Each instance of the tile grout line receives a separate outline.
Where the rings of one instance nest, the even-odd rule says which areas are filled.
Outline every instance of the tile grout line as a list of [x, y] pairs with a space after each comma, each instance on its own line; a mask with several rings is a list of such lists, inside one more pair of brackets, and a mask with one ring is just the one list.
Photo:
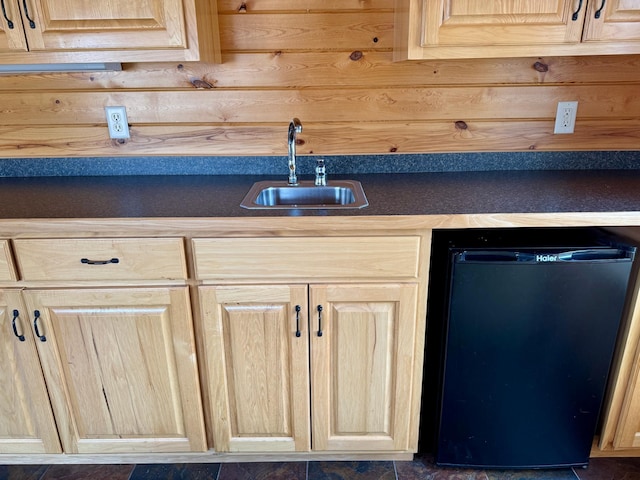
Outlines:
[[395, 480], [399, 480], [398, 477], [396, 462], [394, 459], [393, 464], [393, 466], [394, 470]]
[[581, 480], [580, 477], [576, 471], [576, 468], [574, 467], [572, 467], [571, 470], [575, 476], [577, 480]]
[[38, 480], [40, 480], [45, 477], [46, 473], [50, 467], [50, 465], [47, 465], [43, 472], [42, 473], [38, 478]]
[[306, 468], [305, 479], [308, 480], [309, 480], [309, 473], [310, 461], [307, 461], [306, 464]]

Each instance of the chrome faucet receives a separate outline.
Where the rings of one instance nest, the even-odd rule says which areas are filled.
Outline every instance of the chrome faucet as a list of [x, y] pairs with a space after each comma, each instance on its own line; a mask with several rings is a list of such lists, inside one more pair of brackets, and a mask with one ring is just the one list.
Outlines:
[[298, 118], [293, 118], [289, 125], [288, 132], [288, 155], [289, 171], [288, 186], [296, 186], [298, 183], [296, 172], [296, 134], [302, 132], [302, 124]]

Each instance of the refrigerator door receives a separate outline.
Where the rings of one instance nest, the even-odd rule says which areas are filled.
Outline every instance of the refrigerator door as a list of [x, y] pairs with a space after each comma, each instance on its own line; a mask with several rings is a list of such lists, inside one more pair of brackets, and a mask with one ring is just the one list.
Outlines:
[[461, 251], [453, 256], [444, 359], [444, 368], [436, 459], [440, 465], [512, 468], [574, 466], [587, 464], [624, 305], [633, 252], [614, 249], [570, 251]]

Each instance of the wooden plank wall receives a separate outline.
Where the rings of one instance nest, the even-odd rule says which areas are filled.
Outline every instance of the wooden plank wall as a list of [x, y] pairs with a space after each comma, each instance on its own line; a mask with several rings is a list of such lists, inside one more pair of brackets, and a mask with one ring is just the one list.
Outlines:
[[[159, 155], [285, 155], [287, 123], [296, 115], [305, 126], [298, 145], [298, 153], [337, 154], [550, 150], [640, 150], [640, 56], [573, 57], [409, 62], [392, 63], [394, 0], [218, 0], [223, 56], [223, 64], [125, 63], [123, 72], [14, 75], [0, 77], [0, 157]], [[103, 108], [106, 104], [127, 106], [132, 138], [124, 143], [109, 140]], [[576, 132], [572, 135], [552, 135], [557, 101], [579, 100]]]

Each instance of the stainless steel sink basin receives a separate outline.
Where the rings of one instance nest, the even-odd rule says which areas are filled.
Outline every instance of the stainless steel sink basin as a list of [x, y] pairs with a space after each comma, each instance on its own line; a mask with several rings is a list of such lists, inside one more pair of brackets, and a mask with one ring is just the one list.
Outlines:
[[255, 183], [242, 201], [241, 207], [249, 209], [341, 209], [350, 208], [354, 209], [366, 207], [368, 203], [364, 191], [360, 182], [348, 180], [335, 180], [330, 182], [325, 186], [315, 186], [313, 181], [302, 181], [296, 186], [291, 186], [285, 181], [264, 181]]

